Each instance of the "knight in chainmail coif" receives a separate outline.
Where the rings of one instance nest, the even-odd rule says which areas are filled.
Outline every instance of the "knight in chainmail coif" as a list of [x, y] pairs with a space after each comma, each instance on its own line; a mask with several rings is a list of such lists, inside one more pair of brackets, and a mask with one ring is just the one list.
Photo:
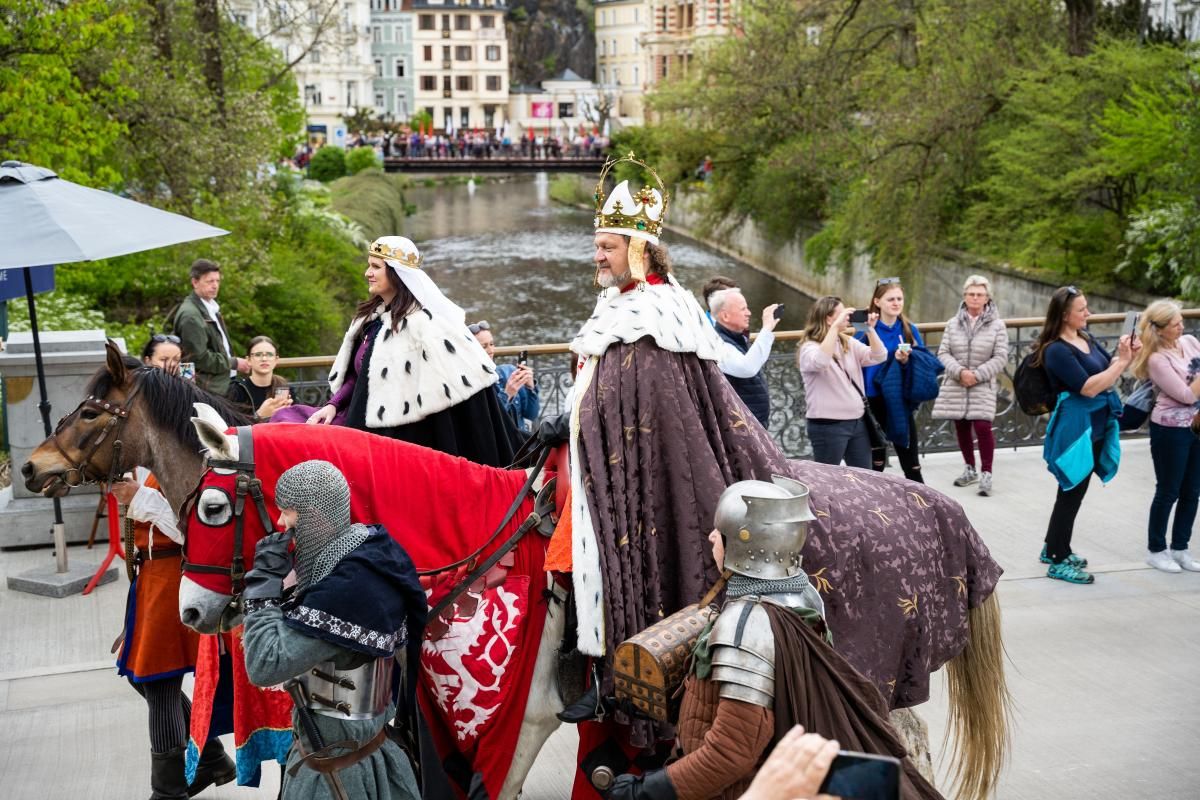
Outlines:
[[[692, 671], [686, 679], [677, 728], [683, 757], [664, 768], [639, 776], [619, 775], [606, 796], [609, 800], [731, 800], [742, 795], [770, 750], [796, 724], [837, 742], [844, 749], [904, 758], [904, 749], [887, 721], [887, 705], [877, 689], [830, 646], [822, 598], [802, 568], [801, 557], [809, 521], [816, 519], [809, 506], [808, 486], [776, 475], [771, 482], [751, 480], [734, 483], [721, 494], [715, 514], [714, 557], [730, 574], [724, 608], [700, 638], [692, 657]], [[909, 759], [904, 759], [903, 800], [940, 800], [940, 795], [920, 775]]]
[[[281, 531], [259, 541], [252, 570], [246, 574], [244, 645], [248, 678], [260, 687], [283, 685], [299, 700], [293, 716], [293, 742], [281, 792], [284, 800], [334, 797], [334, 782], [353, 800], [373, 798], [415, 800], [421, 796], [409, 757], [396, 741], [406, 738], [388, 723], [394, 718], [402, 728], [416, 714], [414, 689], [427, 602], [411, 559], [383, 527], [351, 523], [350, 487], [342, 474], [329, 462], [314, 460], [301, 463], [282, 473], [274, 489]], [[294, 567], [296, 586], [285, 599], [282, 583]]]

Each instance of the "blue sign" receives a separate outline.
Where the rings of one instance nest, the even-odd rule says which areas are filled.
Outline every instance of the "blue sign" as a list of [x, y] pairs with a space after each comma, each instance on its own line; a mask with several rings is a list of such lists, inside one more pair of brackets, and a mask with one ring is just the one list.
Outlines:
[[0, 301], [4, 301], [26, 297], [25, 281], [23, 273], [26, 268], [30, 271], [32, 287], [35, 294], [51, 291], [55, 288], [55, 279], [54, 266], [39, 266], [35, 267], [23, 268], [0, 269]]

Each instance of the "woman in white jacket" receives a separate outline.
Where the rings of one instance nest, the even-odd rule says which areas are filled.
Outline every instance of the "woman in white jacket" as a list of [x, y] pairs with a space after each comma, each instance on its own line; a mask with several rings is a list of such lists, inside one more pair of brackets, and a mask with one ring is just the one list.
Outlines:
[[[956, 315], [948, 321], [937, 355], [947, 370], [932, 413], [934, 419], [953, 419], [958, 443], [965, 462], [964, 472], [954, 482], [954, 486], [966, 486], [979, 481], [979, 495], [988, 496], [992, 491], [992, 471], [995, 443], [992, 426], [996, 408], [996, 379], [1007, 363], [1009, 346], [1007, 332], [992, 300], [989, 279], [980, 275], [972, 275], [964, 282], [962, 303]], [[978, 441], [981, 471], [976, 472], [974, 439]]]

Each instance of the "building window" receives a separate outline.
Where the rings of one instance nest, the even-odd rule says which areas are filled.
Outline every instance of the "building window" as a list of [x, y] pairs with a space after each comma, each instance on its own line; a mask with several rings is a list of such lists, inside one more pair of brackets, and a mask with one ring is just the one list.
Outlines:
[[472, 91], [472, 76], [466, 75], [458, 75], [456, 78], [456, 88], [460, 91]]
[[501, 47], [498, 45], [486, 45], [485, 56], [487, 61], [501, 61]]
[[484, 121], [484, 128], [490, 128], [495, 126], [495, 115], [496, 105], [483, 105]]
[[634, 23], [639, 23], [639, 9], [635, 6], [633, 10], [634, 14], [633, 19]]
[[409, 115], [409, 102], [406, 93], [397, 91], [395, 103], [395, 114], [400, 119], [407, 119]]
[[635, 64], [633, 67], [633, 85], [636, 87], [640, 85], [639, 71], [639, 67]]
[[473, 48], [469, 45], [459, 45], [455, 47], [455, 60], [460, 61], [471, 61], [473, 58]]
[[610, 43], [610, 55], [614, 56], [618, 55], [617, 44], [617, 39], [612, 39]]
[[620, 66], [613, 65], [612, 76], [613, 84], [619, 87], [620, 83]]
[[607, 56], [607, 41], [602, 39], [600, 41], [599, 56]]
[[469, 107], [460, 107], [460, 127], [465, 128], [470, 127], [470, 111]]
[[488, 75], [486, 78], [486, 90], [496, 92], [502, 90], [502, 76], [496, 75]]
[[495, 28], [496, 17], [492, 15], [482, 15], [480, 18], [480, 27], [486, 29], [491, 29]]
[[451, 59], [451, 55], [452, 51], [450, 46], [442, 46], [442, 58], [444, 62], [448, 62], [445, 64], [445, 68], [449, 68], [449, 63]]
[[574, 117], [574, 103], [568, 102], [560, 102], [558, 105], [558, 118], [569, 118]]
[[432, 14], [420, 14], [418, 20], [419, 30], [435, 30], [436, 24], [436, 17]]
[[382, 109], [384, 105], [384, 101], [385, 97], [384, 93], [380, 92], [375, 92], [374, 97], [374, 106], [378, 109]]
[[304, 86], [305, 106], [313, 105], [318, 106], [322, 104], [322, 100], [319, 85], [315, 84], [308, 84]]
[[346, 84], [347, 108], [358, 108], [357, 89], [357, 84], [349, 80]]
[[375, 58], [373, 61], [375, 70], [375, 77], [383, 77], [383, 59], [379, 58]]
[[441, 14], [441, 29], [444, 31], [450, 31], [450, 14]]
[[600, 81], [601, 85], [607, 85], [608, 81], [607, 74], [607, 68], [602, 66], [600, 69]]
[[423, 57], [424, 61], [429, 62], [433, 61], [433, 45], [425, 45], [423, 48]]
[[471, 19], [470, 15], [464, 14], [455, 15], [455, 30], [463, 31], [467, 31], [471, 30]]
[[426, 75], [421, 76], [421, 89], [424, 91], [437, 91], [437, 80], [436, 76]]
[[452, 77], [447, 75], [448, 76], [443, 76], [442, 85], [443, 90], [449, 92], [452, 88]]
[[235, 13], [233, 17], [236, 24], [242, 27], [248, 27], [248, 16], [243, 13]]
[[371, 26], [372, 43], [377, 44], [381, 43], [382, 39], [382, 26]]
[[317, 64], [321, 63], [321, 51], [317, 48], [313, 48], [309, 54], [309, 59], [310, 63]]
[[405, 61], [400, 58], [396, 58], [394, 64], [395, 77], [400, 78], [405, 77]]
[[430, 125], [435, 118], [434, 114], [435, 110], [433, 106], [426, 106], [423, 110], [428, 117], [429, 117], [431, 121]]

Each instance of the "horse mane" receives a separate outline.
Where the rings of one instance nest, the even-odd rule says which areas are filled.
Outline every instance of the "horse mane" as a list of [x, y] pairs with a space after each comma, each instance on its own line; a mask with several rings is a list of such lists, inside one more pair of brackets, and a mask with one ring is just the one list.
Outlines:
[[[165, 429], [193, 450], [198, 451], [203, 447], [191, 421], [194, 414], [193, 403], [202, 402], [211, 406], [232, 427], [251, 425], [252, 419], [239, 411], [230, 401], [200, 388], [192, 382], [170, 374], [161, 369], [146, 366], [131, 357], [125, 357], [125, 364], [145, 400], [147, 414], [153, 424]], [[114, 387], [113, 377], [107, 367], [103, 367], [93, 376], [85, 391], [87, 395], [103, 399]]]

